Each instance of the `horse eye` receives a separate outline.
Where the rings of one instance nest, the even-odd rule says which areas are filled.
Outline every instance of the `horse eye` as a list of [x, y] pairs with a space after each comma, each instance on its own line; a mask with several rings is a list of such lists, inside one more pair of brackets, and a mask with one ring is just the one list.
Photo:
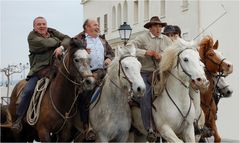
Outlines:
[[128, 70], [129, 68], [130, 67], [125, 67], [125, 70]]
[[214, 54], [215, 53], [210, 53], [209, 56], [213, 56]]
[[79, 62], [79, 59], [76, 59], [75, 57], [74, 62]]
[[188, 62], [188, 58], [184, 58], [184, 62]]

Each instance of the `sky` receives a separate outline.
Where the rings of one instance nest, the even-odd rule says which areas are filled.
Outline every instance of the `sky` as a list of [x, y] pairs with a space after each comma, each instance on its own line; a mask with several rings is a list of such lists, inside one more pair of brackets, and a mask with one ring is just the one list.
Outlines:
[[68, 35], [72, 37], [76, 35], [82, 31], [83, 15], [83, 9], [81, 4], [81, 0], [1, 0], [0, 6], [1, 12], [1, 34], [0, 38], [1, 38], [0, 42], [1, 44], [0, 49], [1, 49], [0, 53], [1, 57], [0, 61], [1, 63], [0, 68], [6, 67], [8, 64], [12, 64], [27, 63], [28, 61], [28, 53], [29, 55], [28, 48], [27, 37], [29, 33], [33, 28], [32, 24], [34, 17], [41, 16], [45, 17], [48, 23], [48, 26], [56, 29], [63, 33]]
[[[0, 38], [0, 69], [7, 67], [7, 65], [19, 65], [19, 63], [25, 64], [29, 61], [28, 56], [29, 53], [28, 48], [27, 37], [29, 33], [33, 30], [33, 19], [38, 16], [42, 16], [45, 17], [48, 23], [48, 27], [56, 28], [59, 31], [72, 37], [76, 35], [82, 31], [83, 17], [83, 7], [81, 4], [81, 0], [0, 0], [0, 15], [1, 21], [0, 25], [1, 29]], [[3, 74], [2, 76], [1, 74], [0, 81], [5, 78]], [[20, 74], [15, 74], [14, 77], [18, 76]]]

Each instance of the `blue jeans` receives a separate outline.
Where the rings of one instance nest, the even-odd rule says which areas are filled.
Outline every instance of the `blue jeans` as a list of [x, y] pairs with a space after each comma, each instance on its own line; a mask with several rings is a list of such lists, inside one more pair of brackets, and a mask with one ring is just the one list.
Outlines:
[[151, 106], [152, 102], [152, 88], [151, 84], [149, 80], [149, 76], [151, 76], [151, 74], [147, 73], [141, 73], [141, 75], [143, 79], [146, 86], [146, 89], [144, 95], [141, 99], [140, 106], [141, 110], [141, 114], [144, 126], [146, 130], [150, 130], [148, 129], [152, 128], [152, 104]]
[[37, 76], [31, 76], [28, 81], [24, 88], [21, 102], [18, 106], [16, 113], [17, 117], [23, 116], [27, 110], [28, 107], [33, 93], [38, 80], [41, 79]]

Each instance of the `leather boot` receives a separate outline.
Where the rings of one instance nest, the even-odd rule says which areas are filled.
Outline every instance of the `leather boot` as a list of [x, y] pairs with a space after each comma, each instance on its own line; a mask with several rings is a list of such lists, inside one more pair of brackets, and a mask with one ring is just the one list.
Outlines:
[[19, 116], [15, 122], [13, 123], [12, 128], [14, 130], [17, 132], [20, 132], [22, 129], [22, 120], [23, 116]]

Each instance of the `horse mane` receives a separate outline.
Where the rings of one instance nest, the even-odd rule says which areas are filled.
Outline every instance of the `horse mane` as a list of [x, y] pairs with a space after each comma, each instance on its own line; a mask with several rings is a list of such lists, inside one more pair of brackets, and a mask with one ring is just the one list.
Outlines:
[[199, 43], [199, 54], [202, 60], [204, 58], [204, 54], [207, 49], [205, 48], [211, 48], [213, 45], [213, 38], [210, 36], [208, 35], [204, 37]]
[[199, 45], [200, 47], [211, 46], [213, 45], [213, 38], [210, 36], [209, 35], [205, 36], [200, 42]]
[[185, 41], [184, 40], [179, 38], [178, 40], [177, 40], [169, 47], [162, 53], [162, 58], [160, 63], [159, 64], [160, 71], [159, 71], [161, 79], [160, 82], [160, 93], [162, 93], [163, 89], [164, 89], [168, 78], [170, 74], [170, 71], [175, 67], [172, 67], [176, 64], [178, 56], [178, 53], [186, 48], [193, 47], [194, 45], [194, 43], [193, 42], [189, 42]]

